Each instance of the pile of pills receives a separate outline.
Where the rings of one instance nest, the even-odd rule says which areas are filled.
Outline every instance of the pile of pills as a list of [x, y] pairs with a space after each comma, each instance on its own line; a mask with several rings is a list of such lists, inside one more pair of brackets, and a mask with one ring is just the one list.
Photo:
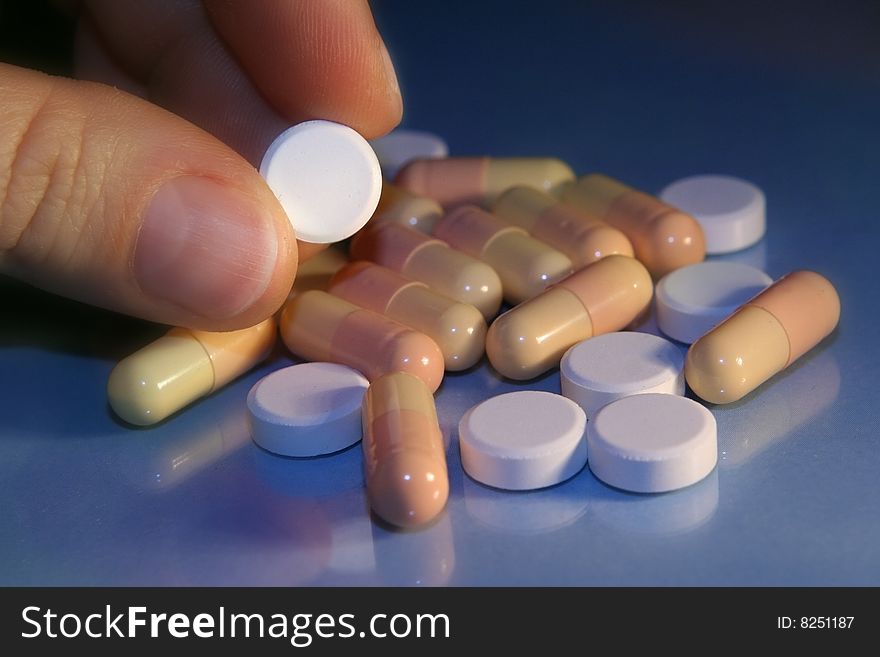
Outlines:
[[[717, 463], [716, 422], [709, 408], [685, 396], [686, 384], [697, 398], [714, 405], [740, 400], [822, 341], [837, 325], [841, 306], [834, 287], [818, 273], [798, 270], [774, 282], [764, 272], [739, 263], [703, 260], [707, 254], [732, 253], [757, 243], [765, 232], [765, 197], [755, 185], [727, 176], [695, 176], [669, 185], [657, 198], [599, 173], [578, 178], [567, 164], [552, 158], [449, 157], [445, 142], [429, 133], [395, 132], [370, 145], [348, 127], [312, 120], [285, 131], [268, 150], [260, 169], [304, 241], [327, 243], [352, 237], [347, 256], [332, 248], [302, 266], [290, 297], [278, 316], [248, 329], [222, 334], [177, 328], [118, 364], [108, 382], [109, 403], [121, 418], [137, 426], [157, 423], [265, 360], [278, 334], [292, 353], [307, 362], [273, 372], [254, 385], [247, 399], [253, 441], [282, 456], [307, 457], [338, 452], [362, 440], [366, 484], [371, 508], [383, 520], [404, 528], [428, 523], [443, 510], [449, 491], [446, 457], [433, 397], [447, 371], [467, 370], [486, 357], [500, 376], [523, 382], [559, 367], [561, 394], [524, 389], [487, 399], [466, 412], [457, 425], [463, 468], [472, 479], [502, 490], [531, 490], [555, 485], [577, 474], [587, 463], [594, 476], [612, 487], [640, 493], [660, 493], [688, 486], [708, 476]], [[680, 345], [655, 335], [624, 330], [644, 319], [654, 305], [659, 330]], [[503, 300], [511, 307], [498, 315]]]

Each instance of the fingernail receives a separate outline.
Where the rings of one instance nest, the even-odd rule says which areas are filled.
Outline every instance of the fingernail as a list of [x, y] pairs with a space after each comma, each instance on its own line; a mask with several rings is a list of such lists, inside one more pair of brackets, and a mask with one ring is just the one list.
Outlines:
[[384, 41], [380, 41], [382, 57], [385, 67], [386, 78], [389, 92], [394, 95], [402, 102], [399, 83], [393, 63]]
[[237, 191], [207, 178], [185, 176], [169, 180], [158, 189], [148, 207], [136, 243], [133, 262], [134, 274], [143, 292], [175, 304], [207, 318], [223, 319], [235, 316], [253, 304], [265, 291], [272, 277], [278, 252], [278, 241], [271, 215], [250, 198]]

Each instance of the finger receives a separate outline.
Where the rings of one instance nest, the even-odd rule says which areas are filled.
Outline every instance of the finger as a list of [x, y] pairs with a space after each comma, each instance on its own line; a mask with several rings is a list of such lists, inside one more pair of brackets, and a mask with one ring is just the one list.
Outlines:
[[89, 20], [84, 19], [79, 21], [74, 44], [74, 76], [79, 79], [105, 83], [132, 94], [143, 98], [147, 97], [147, 88], [124, 70], [110, 55], [100, 40]]
[[0, 242], [0, 270], [54, 292], [97, 305], [160, 322], [213, 330], [233, 329], [255, 324], [275, 311], [286, 297], [295, 274], [297, 249], [286, 215], [257, 172], [234, 152], [200, 129], [142, 100], [103, 85], [59, 79], [7, 65], [0, 65]]
[[368, 3], [364, 0], [262, 0], [258, 3], [223, 0], [205, 0], [204, 4], [213, 24], [262, 94], [285, 116], [297, 120], [324, 118], [348, 124], [369, 138], [386, 133], [399, 122], [403, 108], [396, 75], [385, 45], [376, 28]]

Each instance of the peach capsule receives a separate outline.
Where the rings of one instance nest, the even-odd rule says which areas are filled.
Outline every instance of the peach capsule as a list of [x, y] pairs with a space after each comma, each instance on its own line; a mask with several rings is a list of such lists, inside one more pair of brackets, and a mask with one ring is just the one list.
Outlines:
[[160, 421], [197, 400], [210, 394], [251, 369], [267, 357], [276, 341], [276, 323], [272, 317], [252, 327], [228, 332], [212, 332], [178, 328], [171, 329], [167, 334], [119, 362], [110, 374], [107, 389], [109, 403], [116, 414], [130, 424], [146, 426]]
[[568, 275], [572, 270], [572, 261], [561, 252], [533, 238], [523, 229], [505, 222], [488, 212], [472, 205], [459, 207], [441, 218], [435, 225], [434, 234], [454, 248], [489, 264], [497, 272], [502, 284], [504, 298], [514, 305], [539, 294], [549, 285]]
[[395, 372], [378, 378], [372, 382], [364, 397], [362, 409], [363, 435], [363, 449], [366, 483], [370, 504], [375, 513], [391, 524], [403, 527], [413, 527], [430, 521], [442, 511], [448, 497], [449, 484], [444, 445], [432, 393], [420, 379], [403, 372]]
[[369, 260], [400, 273], [407, 277], [423, 282], [439, 293], [463, 303], [473, 305], [488, 319], [495, 316], [500, 306], [502, 298], [502, 284], [496, 272], [487, 264], [453, 249], [443, 241], [425, 235], [411, 228], [393, 223], [389, 223], [358, 232], [351, 242], [350, 253], [354, 259]]
[[477, 157], [452, 157], [440, 159], [419, 159], [409, 162], [396, 176], [395, 183], [416, 194], [433, 198], [446, 208], [462, 204], [476, 204], [490, 207], [496, 197], [509, 188], [518, 185], [527, 185], [551, 193], [563, 183], [574, 180], [574, 173], [566, 163], [554, 158], [521, 157], [501, 158]]
[[553, 286], [538, 296], [504, 313], [495, 320], [487, 332], [486, 351], [492, 366], [505, 377], [518, 380], [531, 379], [558, 365], [565, 351], [574, 344], [594, 336], [622, 329], [639, 316], [650, 305], [653, 289], [650, 274], [640, 262], [627, 256], [611, 255], [583, 268]]
[[553, 247], [569, 257], [575, 268], [579, 268], [612, 254], [633, 256], [632, 245], [622, 232], [606, 224], [594, 216], [558, 200], [549, 194], [530, 187], [518, 186], [505, 191], [496, 201], [493, 207], [493, 213], [502, 219], [527, 231], [535, 238]]
[[288, 301], [281, 314], [280, 329], [282, 339], [292, 353], [307, 360], [340, 363], [358, 370], [370, 380], [391, 372], [404, 371], [421, 378], [433, 392], [439, 387], [443, 376], [443, 357], [437, 344], [429, 337], [380, 314], [359, 307], [345, 300], [319, 290], [311, 290], [297, 295]]
[[423, 196], [416, 195], [398, 186], [384, 181], [378, 206], [371, 219], [371, 225], [377, 225], [383, 222], [394, 222], [408, 226], [426, 234], [430, 235], [435, 223], [443, 213], [441, 206], [434, 200]]
[[469, 368], [483, 356], [487, 326], [482, 314], [473, 306], [456, 301], [436, 292], [423, 283], [409, 279], [394, 271], [368, 261], [358, 261], [343, 268], [334, 276], [328, 288], [330, 293], [370, 310], [377, 312], [427, 335], [435, 341], [443, 354], [446, 370], [457, 371]]
[[563, 201], [595, 215], [608, 224], [622, 231], [632, 243], [635, 255], [655, 277], [661, 277], [667, 273], [686, 265], [701, 262], [705, 256], [705, 238], [701, 227], [693, 217], [662, 202], [657, 198], [635, 189], [602, 174], [590, 174], [566, 185], [560, 192]]
[[840, 316], [840, 300], [832, 284], [819, 274], [809, 271], [796, 271], [782, 278], [739, 308], [731, 316], [695, 342], [688, 350], [685, 365], [685, 376], [688, 384], [697, 395], [708, 402], [722, 404], [737, 401], [792, 363], [815, 346], [835, 329]]

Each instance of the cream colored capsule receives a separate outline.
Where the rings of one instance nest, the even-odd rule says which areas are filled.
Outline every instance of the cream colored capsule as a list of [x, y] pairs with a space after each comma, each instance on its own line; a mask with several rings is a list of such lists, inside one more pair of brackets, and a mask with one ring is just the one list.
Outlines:
[[361, 231], [352, 239], [350, 250], [353, 259], [372, 261], [400, 273], [409, 278], [423, 282], [439, 293], [456, 300], [476, 307], [487, 320], [495, 316], [500, 306], [502, 298], [502, 285], [497, 273], [487, 264], [449, 247], [445, 242], [425, 235], [413, 229], [393, 223], [389, 223]]
[[445, 368], [450, 371], [459, 371], [473, 366], [483, 356], [487, 326], [482, 314], [473, 306], [459, 302], [436, 292], [423, 283], [409, 279], [394, 271], [367, 261], [358, 261], [343, 268], [335, 275], [328, 288], [330, 293], [370, 310], [377, 312], [427, 335], [436, 342], [444, 356]]
[[426, 234], [430, 235], [436, 222], [443, 213], [442, 207], [433, 199], [423, 196], [418, 196], [399, 186], [387, 182], [383, 183], [379, 204], [370, 221], [373, 226], [383, 222], [394, 222], [408, 226]]
[[522, 157], [499, 158], [479, 157], [453, 157], [441, 159], [420, 159], [409, 162], [398, 174], [394, 182], [413, 193], [432, 198], [447, 208], [462, 204], [479, 204], [489, 207], [501, 193], [513, 186], [526, 185], [548, 192], [553, 192], [563, 183], [574, 180], [574, 173], [566, 163], [554, 158]]
[[577, 182], [567, 184], [559, 191], [563, 201], [598, 217], [603, 221], [623, 232], [631, 242], [636, 257], [658, 278], [680, 267], [702, 261], [705, 256], [705, 239], [702, 229], [695, 218], [662, 202], [657, 198], [635, 189], [602, 174], [592, 174], [581, 177]]
[[250, 328], [227, 332], [212, 332], [175, 328], [162, 337], [119, 362], [110, 374], [107, 388], [109, 403], [117, 415], [131, 424], [146, 426], [160, 421], [195, 401], [217, 390], [254, 367], [268, 356], [276, 340], [275, 320], [270, 318]]
[[287, 302], [281, 314], [280, 327], [281, 336], [286, 346], [296, 355], [307, 360], [339, 363], [358, 370], [371, 381], [387, 373], [399, 371], [408, 372], [422, 379], [432, 391], [438, 389], [443, 377], [443, 357], [437, 344], [427, 336], [378, 313], [357, 306], [345, 300], [323, 291], [311, 290], [294, 297]]
[[439, 426], [433, 396], [422, 380], [405, 372], [396, 372], [377, 378], [369, 387], [364, 397], [362, 414], [363, 428], [363, 449], [366, 483], [370, 504], [375, 513], [388, 522], [401, 527], [411, 527], [423, 524], [435, 518], [442, 510], [448, 498], [449, 484], [443, 439]]
[[488, 212], [472, 205], [465, 205], [457, 208], [440, 219], [435, 226], [434, 234], [455, 248], [492, 266], [501, 280], [504, 298], [514, 305], [540, 294], [548, 286], [570, 274], [573, 267], [570, 259], [559, 251], [533, 238], [523, 229], [505, 222]]
[[498, 372], [511, 379], [524, 380], [535, 377], [557, 365], [567, 349], [578, 342], [594, 336], [622, 329], [639, 316], [650, 305], [653, 289], [650, 274], [640, 262], [627, 256], [611, 255], [572, 274], [536, 297], [508, 311], [497, 318], [489, 328], [486, 341], [486, 352], [491, 363]]
[[798, 359], [833, 331], [839, 321], [840, 300], [832, 284], [819, 274], [809, 271], [796, 271], [782, 278], [742, 306], [727, 319], [695, 342], [688, 351], [685, 364], [685, 376], [689, 386], [701, 398], [712, 403], [722, 404], [737, 401]]
[[632, 245], [622, 232], [606, 224], [593, 215], [558, 200], [549, 194], [530, 187], [518, 186], [507, 190], [496, 201], [493, 207], [493, 214], [528, 231], [532, 236], [565, 254], [570, 258], [576, 269], [612, 254], [633, 256]]
[[349, 262], [346, 253], [335, 245], [316, 254], [309, 259], [299, 264], [296, 275], [289, 297], [313, 289], [324, 290], [335, 273]]

